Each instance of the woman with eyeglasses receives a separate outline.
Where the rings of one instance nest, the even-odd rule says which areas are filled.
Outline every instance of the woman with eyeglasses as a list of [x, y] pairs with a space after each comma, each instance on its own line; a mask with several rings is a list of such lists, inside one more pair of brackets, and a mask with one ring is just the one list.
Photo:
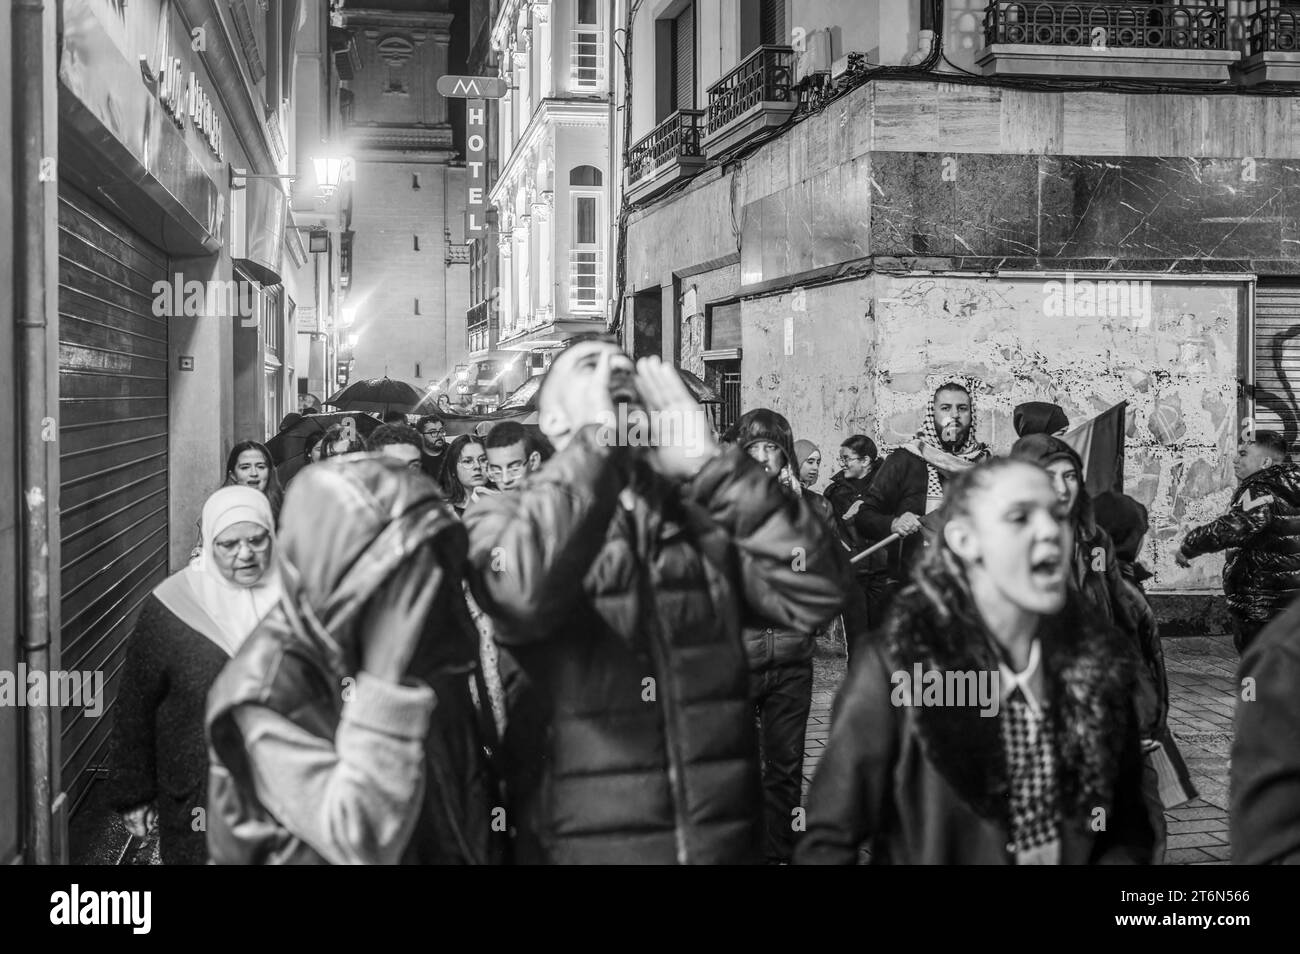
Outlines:
[[[863, 537], [857, 528], [854, 519], [879, 468], [879, 460], [875, 443], [866, 435], [852, 435], [840, 446], [838, 460], [841, 468], [831, 477], [824, 495], [831, 505], [838, 520], [842, 537], [850, 546], [855, 555], [876, 542]], [[857, 584], [865, 602], [867, 627], [872, 630], [883, 621], [888, 586], [886, 550], [882, 549], [853, 564]]]
[[477, 499], [487, 483], [487, 457], [483, 439], [475, 435], [467, 434], [454, 439], [447, 452], [447, 462], [443, 472], [442, 489], [458, 515], [462, 515], [469, 503]]
[[184, 569], [167, 578], [146, 598], [129, 640], [115, 709], [109, 789], [110, 802], [133, 835], [144, 839], [156, 827], [163, 864], [202, 864], [207, 861], [204, 810], [209, 768], [204, 723], [206, 697], [218, 674], [258, 623], [280, 598], [280, 580], [273, 563], [275, 524], [267, 496], [250, 485], [219, 488], [204, 504], [201, 520], [201, 554]]

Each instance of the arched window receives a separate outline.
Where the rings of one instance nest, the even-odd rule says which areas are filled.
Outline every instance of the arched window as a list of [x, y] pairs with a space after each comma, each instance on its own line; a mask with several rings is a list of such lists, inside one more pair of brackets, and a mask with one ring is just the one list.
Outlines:
[[602, 172], [594, 166], [585, 165], [576, 167], [570, 172], [570, 186], [602, 186]]

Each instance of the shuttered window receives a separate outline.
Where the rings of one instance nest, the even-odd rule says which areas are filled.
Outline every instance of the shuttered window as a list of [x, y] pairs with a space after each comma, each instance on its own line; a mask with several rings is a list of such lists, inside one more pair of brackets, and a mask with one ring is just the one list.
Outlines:
[[695, 10], [692, 2], [675, 18], [673, 30], [673, 58], [674, 70], [672, 79], [673, 91], [672, 97], [674, 109], [692, 109], [695, 103]]
[[785, 44], [787, 41], [785, 23], [785, 0], [760, 0], [760, 30], [761, 44]]
[[[83, 193], [61, 183], [59, 197], [59, 391], [61, 634], [61, 669], [103, 672], [105, 699], [115, 699], [128, 634], [143, 600], [168, 572], [168, 318], [154, 316], [154, 283], [168, 278], [166, 256]], [[63, 785], [75, 808], [92, 780], [91, 768], [105, 764], [111, 718], [86, 716], [84, 706], [64, 708], [60, 718]]]

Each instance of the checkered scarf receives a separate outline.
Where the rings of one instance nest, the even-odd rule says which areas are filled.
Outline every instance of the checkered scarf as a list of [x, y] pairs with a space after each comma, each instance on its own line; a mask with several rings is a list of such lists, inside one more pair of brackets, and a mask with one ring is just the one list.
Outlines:
[[[924, 423], [916, 436], [920, 443], [938, 453], [924, 453], [924, 448], [917, 448], [918, 455], [927, 461], [927, 497], [941, 498], [944, 494], [939, 474], [941, 469], [948, 473], [952, 473], [961, 468], [957, 461], [972, 465], [988, 457], [990, 453], [986, 445], [976, 439], [978, 420], [975, 398], [975, 394], [980, 382], [975, 378], [967, 376], [944, 377], [936, 386], [935, 391], [949, 385], [958, 385], [964, 388], [971, 397], [971, 425], [964, 445], [955, 453], [944, 450], [934, 416], [933, 400], [927, 403]], [[944, 466], [939, 455], [954, 459], [950, 468]]]

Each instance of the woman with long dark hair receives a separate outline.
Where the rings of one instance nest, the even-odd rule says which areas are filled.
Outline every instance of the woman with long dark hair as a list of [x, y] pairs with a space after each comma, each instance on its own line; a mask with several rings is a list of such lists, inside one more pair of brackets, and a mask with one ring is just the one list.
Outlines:
[[465, 509], [487, 482], [487, 457], [483, 439], [473, 434], [466, 434], [456, 438], [448, 449], [441, 484], [446, 497], [458, 514], [463, 515]]
[[278, 523], [280, 509], [283, 498], [283, 491], [276, 470], [274, 459], [266, 446], [256, 441], [247, 440], [236, 444], [231, 450], [226, 463], [225, 479], [222, 486], [248, 486], [260, 491], [267, 497], [273, 516]]
[[907, 588], [895, 598], [879, 637], [864, 648], [837, 700], [831, 737], [810, 791], [806, 833], [796, 855], [801, 863], [856, 864], [861, 846], [869, 847], [873, 863], [1034, 864], [1146, 863], [1154, 840], [1142, 795], [1142, 756], [1133, 701], [1134, 660], [1126, 637], [1083, 607], [1070, 580], [1073, 543], [1069, 509], [1042, 469], [1025, 462], [998, 458], [953, 477], [946, 490], [938, 531]]

